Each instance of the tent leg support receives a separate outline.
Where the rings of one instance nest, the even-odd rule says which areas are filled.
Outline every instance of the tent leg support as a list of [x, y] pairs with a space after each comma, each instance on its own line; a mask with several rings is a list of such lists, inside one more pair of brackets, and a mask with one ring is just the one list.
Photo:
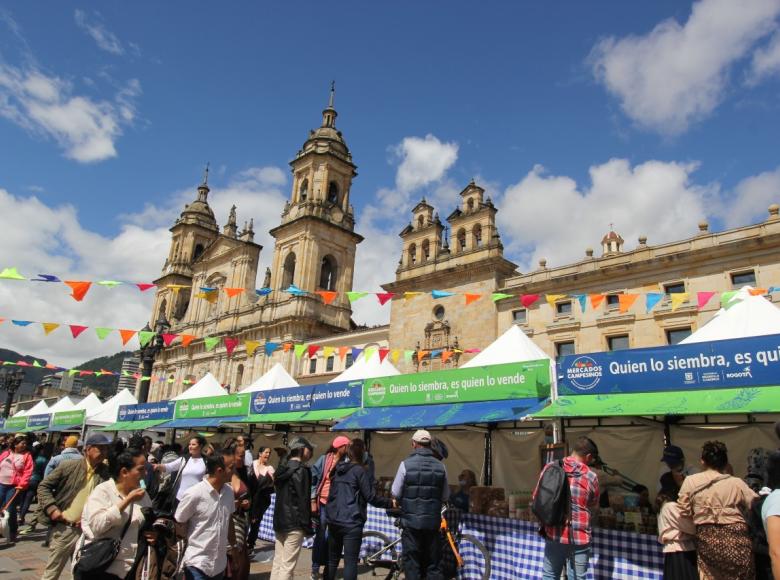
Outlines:
[[485, 435], [485, 446], [483, 470], [483, 485], [488, 486], [492, 486], [492, 433], [494, 429], [492, 425], [489, 425]]

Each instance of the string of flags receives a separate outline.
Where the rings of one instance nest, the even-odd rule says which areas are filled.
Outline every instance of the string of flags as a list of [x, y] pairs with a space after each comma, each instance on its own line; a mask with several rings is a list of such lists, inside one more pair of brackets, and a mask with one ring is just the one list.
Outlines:
[[[645, 299], [645, 309], [649, 313], [667, 296], [670, 300], [672, 312], [692, 299], [692, 292], [667, 293], [657, 292], [639, 293], [610, 293], [532, 294], [518, 294], [495, 292], [487, 294], [477, 293], [459, 293], [442, 290], [432, 290], [428, 292], [410, 291], [401, 293], [385, 292], [351, 291], [343, 293], [351, 304], [373, 294], [381, 307], [395, 298], [407, 300], [427, 294], [434, 299], [453, 297], [463, 297], [465, 307], [487, 296], [495, 303], [516, 297], [524, 308], [529, 308], [543, 299], [552, 306], [563, 300], [576, 299], [584, 313], [589, 305], [591, 309], [597, 309], [607, 300], [607, 296], [617, 296], [620, 312], [628, 312], [642, 295]], [[136, 286], [142, 293], [159, 286], [152, 283], [140, 283], [115, 280], [83, 281], [63, 280], [52, 274], [40, 274], [35, 278], [28, 278], [19, 273], [17, 267], [6, 267], [0, 273], [0, 279], [48, 283], [62, 283], [69, 287], [74, 301], [83, 301], [93, 284], [108, 288], [124, 285]], [[325, 304], [332, 304], [341, 293], [327, 290], [305, 291], [292, 284], [287, 289], [277, 290], [266, 287], [253, 290], [256, 296], [261, 297], [280, 292], [295, 296], [318, 295]], [[244, 288], [234, 287], [205, 287], [198, 287], [195, 297], [214, 303], [219, 299], [220, 289], [230, 299], [251, 291]], [[720, 294], [721, 305], [726, 306], [733, 298], [737, 291], [718, 292], [704, 291], [695, 293], [697, 309], [702, 310], [716, 294]], [[772, 294], [780, 291], [780, 285], [767, 288], [757, 288], [750, 291], [752, 295]], [[193, 286], [185, 285], [164, 285], [176, 295], [182, 290], [190, 290]]]

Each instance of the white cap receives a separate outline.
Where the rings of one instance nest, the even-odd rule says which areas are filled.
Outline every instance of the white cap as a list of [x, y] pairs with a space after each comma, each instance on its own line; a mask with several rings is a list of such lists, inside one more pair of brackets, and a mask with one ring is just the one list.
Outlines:
[[430, 433], [426, 430], [417, 430], [412, 437], [412, 441], [419, 443], [430, 443], [432, 439]]

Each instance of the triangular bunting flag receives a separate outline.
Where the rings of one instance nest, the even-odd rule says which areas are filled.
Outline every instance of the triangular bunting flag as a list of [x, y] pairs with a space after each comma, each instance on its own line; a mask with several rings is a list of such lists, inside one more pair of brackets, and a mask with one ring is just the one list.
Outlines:
[[244, 292], [246, 290], [243, 288], [224, 288], [224, 290], [230, 299]]
[[390, 356], [391, 360], [393, 363], [397, 363], [399, 358], [400, 358], [401, 352], [399, 349], [393, 349]]
[[0, 279], [23, 280], [27, 279], [18, 272], [16, 267], [9, 267], [3, 269], [0, 273]]
[[126, 345], [129, 340], [136, 334], [136, 330], [119, 329], [119, 333], [121, 337], [123, 346], [124, 345]]
[[219, 337], [204, 337], [203, 342], [204, 340], [204, 346], [206, 351], [210, 351], [214, 349], [220, 341]]
[[271, 356], [276, 349], [280, 346], [280, 343], [272, 342], [266, 342], [264, 346], [264, 351], [266, 355], [267, 356]]
[[482, 294], [466, 293], [464, 294], [465, 300], [465, 305], [467, 306], [474, 302], [482, 297]]
[[767, 289], [765, 288], [754, 288], [749, 290], [749, 294], [752, 296], [760, 296], [768, 293]]
[[42, 366], [37, 360], [33, 360], [32, 366], [42, 368], [43, 364]]
[[11, 320], [12, 324], [16, 326], [24, 327], [28, 326], [33, 323], [31, 322], [33, 321], [19, 320]]
[[320, 347], [318, 346], [320, 345], [309, 345], [307, 351], [307, 358], [311, 359], [315, 356]]
[[407, 300], [420, 295], [424, 293], [418, 292], [414, 291], [416, 292], [404, 292], [404, 299]]
[[293, 344], [289, 342], [285, 342], [283, 345], [283, 352], [287, 353], [288, 352], [290, 351], [293, 346]]
[[58, 323], [53, 323], [49, 322], [51, 323], [41, 323], [45, 333], [45, 335], [48, 335], [59, 327], [61, 325]]
[[171, 344], [178, 336], [177, 334], [162, 334], [161, 336], [166, 347], [169, 347]]
[[38, 278], [31, 279], [31, 281], [46, 282], [62, 282], [57, 276], [49, 274], [38, 274]]
[[364, 360], [367, 361], [371, 359], [374, 354], [377, 350], [377, 348], [375, 347], [369, 347], [364, 349]]
[[681, 304], [687, 301], [690, 293], [684, 292], [680, 293], [670, 293], [671, 303], [671, 310], [674, 311], [679, 308]]
[[239, 343], [239, 339], [235, 338], [227, 337], [223, 339], [227, 352], [227, 356], [231, 356], [234, 350]]
[[292, 283], [285, 291], [286, 292], [291, 294], [295, 296], [301, 296], [306, 294], [306, 292], [302, 290]]
[[384, 348], [380, 348], [378, 352], [379, 354], [379, 359], [380, 363], [382, 363], [389, 353], [391, 349]]
[[352, 346], [351, 351], [353, 363], [355, 362], [363, 351], [363, 348], [353, 347]]
[[578, 300], [580, 307], [582, 313], [586, 312], [587, 304], [587, 295], [585, 294], [573, 294], [572, 297]]
[[66, 372], [68, 372], [68, 375], [72, 377], [73, 376], [78, 373], [79, 373], [79, 370], [77, 369], [70, 369]]
[[449, 350], [445, 350], [444, 352], [443, 350], [441, 357], [442, 363], [446, 363], [451, 357], [454, 353], [453, 351]]
[[417, 360], [420, 361], [424, 359], [430, 355], [430, 351], [428, 350], [421, 350], [417, 352]]
[[603, 294], [590, 294], [589, 297], [592, 309], [597, 309], [601, 305], [604, 300], [606, 296]]
[[708, 292], [697, 292], [697, 306], [698, 310], [702, 310], [715, 294], [715, 292], [706, 291]]
[[435, 349], [431, 351], [430, 356], [432, 359], [440, 356], [442, 352], [442, 349]]
[[646, 297], [646, 312], [650, 313], [657, 304], [663, 299], [664, 295], [663, 293], [647, 293], [645, 297]]
[[97, 282], [97, 284], [102, 286], [111, 288], [122, 284], [122, 282], [113, 280], [102, 280]]
[[143, 347], [150, 341], [155, 334], [153, 331], [145, 331], [141, 330], [143, 331], [138, 331], [138, 337], [140, 346]]
[[547, 294], [545, 297], [547, 302], [549, 305], [554, 307], [557, 301], [567, 297], [567, 295], [565, 294]]
[[184, 334], [180, 334], [182, 335], [179, 335], [181, 339], [181, 346], [185, 348], [189, 346], [190, 344], [196, 337], [195, 335]]
[[529, 308], [540, 298], [540, 294], [522, 294], [520, 301], [525, 308]]
[[322, 299], [325, 304], [330, 304], [334, 301], [338, 294], [337, 292], [333, 291], [318, 290], [314, 292], [319, 295]]
[[511, 294], [499, 293], [492, 293], [491, 298], [493, 302], [498, 302], [498, 301], [513, 297], [513, 295]]
[[137, 283], [136, 285], [142, 293], [150, 289], [155, 287], [155, 284], [149, 283]]
[[618, 294], [619, 304], [619, 313], [626, 313], [632, 306], [639, 296], [639, 294]]
[[451, 296], [455, 293], [445, 291], [437, 290], [431, 290], [431, 295], [433, 299], [437, 299]]
[[175, 297], [179, 294], [180, 290], [188, 288], [191, 288], [191, 286], [174, 284], [170, 284], [165, 287], [171, 290], [172, 290]]
[[88, 328], [87, 326], [75, 325], [69, 325], [72, 335], [74, 339], [78, 337], [82, 332]]
[[350, 291], [352, 292], [347, 292], [347, 296], [350, 303], [352, 303], [364, 297], [369, 293], [367, 292], [358, 292]]
[[245, 347], [246, 353], [248, 357], [252, 357], [257, 349], [260, 345], [260, 341], [252, 340], [245, 340]]
[[327, 360], [333, 353], [334, 351], [334, 347], [328, 346], [324, 347], [323, 348], [323, 358]]
[[407, 362], [411, 362], [416, 351], [412, 350], [404, 350], [404, 361]]
[[255, 291], [258, 296], [266, 296], [272, 292], [272, 288], [262, 288], [260, 289], [256, 289]]
[[390, 300], [394, 297], [394, 293], [390, 292], [386, 292], [388, 293], [376, 293], [377, 298], [381, 306], [385, 305], [389, 300]]
[[350, 347], [346, 346], [340, 346], [342, 347], [338, 347], [338, 355], [340, 360], [343, 362], [347, 353], [350, 349]]
[[721, 293], [721, 305], [723, 308], [727, 308], [736, 295], [738, 291], [730, 291]]
[[85, 296], [89, 290], [92, 283], [88, 281], [64, 281], [65, 284], [69, 286], [72, 290], [71, 296], [74, 300], [78, 301], [82, 301]]
[[96, 327], [95, 330], [96, 334], [99, 339], [99, 340], [103, 340], [115, 329], [103, 327]]
[[300, 359], [302, 356], [306, 348], [306, 344], [298, 344], [294, 345], [294, 353], [296, 357]]

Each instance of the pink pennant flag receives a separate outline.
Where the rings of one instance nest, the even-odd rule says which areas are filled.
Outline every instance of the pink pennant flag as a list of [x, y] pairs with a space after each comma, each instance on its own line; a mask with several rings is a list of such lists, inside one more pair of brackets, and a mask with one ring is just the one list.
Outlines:
[[224, 341], [228, 356], [231, 356], [233, 351], [239, 343], [239, 339], [226, 337]]
[[705, 292], [697, 292], [697, 306], [698, 310], [703, 309], [710, 300], [716, 293], [711, 291]]
[[89, 327], [86, 326], [74, 325], [69, 325], [72, 335], [74, 339], [76, 338]]
[[167, 347], [171, 345], [171, 343], [179, 336], [176, 334], [161, 334], [165, 346]]
[[137, 283], [136, 285], [142, 293], [150, 289], [155, 287], [157, 285], [150, 283]]
[[525, 308], [529, 308], [540, 298], [540, 294], [523, 294], [520, 299], [521, 303]]

